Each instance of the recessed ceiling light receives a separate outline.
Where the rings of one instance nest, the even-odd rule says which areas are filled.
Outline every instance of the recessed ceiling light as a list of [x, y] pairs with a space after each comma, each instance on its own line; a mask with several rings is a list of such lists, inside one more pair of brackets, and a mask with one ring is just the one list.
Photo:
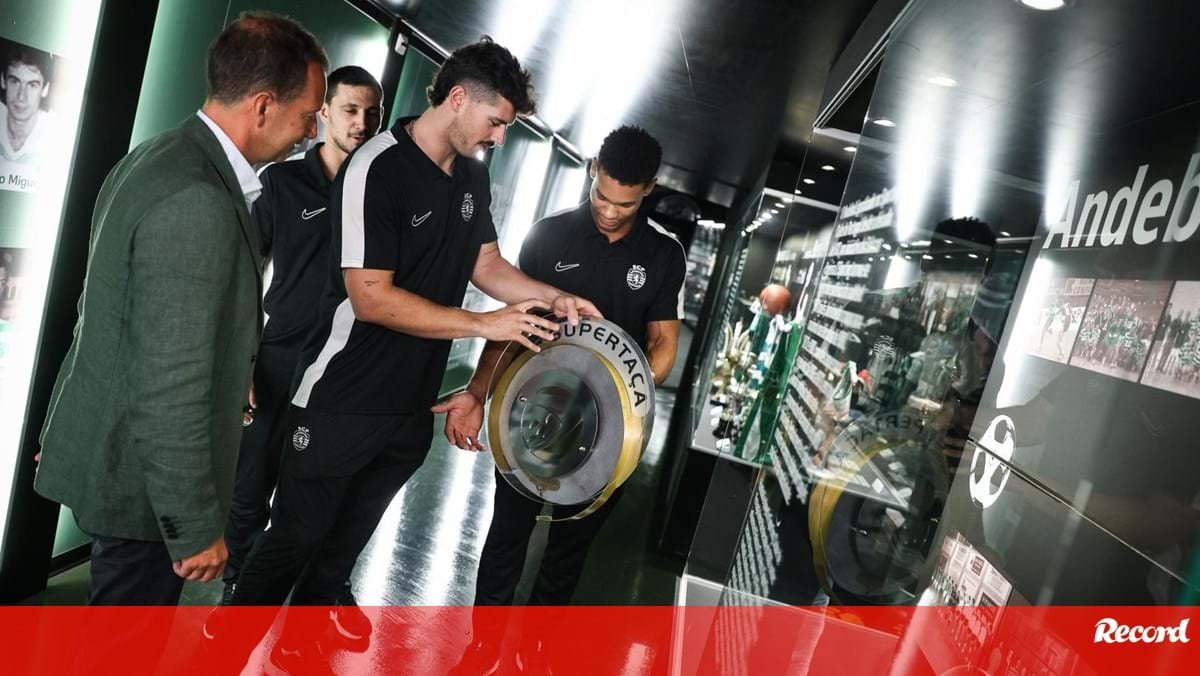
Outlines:
[[1066, 0], [1019, 0], [1021, 4], [1036, 10], [1049, 11], [1063, 8], [1066, 4]]
[[970, 258], [974, 259], [978, 259], [979, 257], [978, 255], [973, 253], [969, 253], [968, 256]]
[[922, 258], [926, 260], [933, 260], [933, 256], [928, 254], [924, 254], [923, 253]]
[[855, 153], [858, 149], [854, 146], [846, 146], [842, 149], [849, 153]]
[[814, 180], [810, 178], [803, 178], [803, 183], [810, 185], [811, 185], [815, 184], [815, 180]]
[[1009, 237], [1012, 235], [1008, 232], [1006, 231], [1002, 231], [1001, 230], [1000, 235], [1005, 237]]
[[952, 259], [953, 257], [953, 256], [948, 254], [943, 256], [945, 257], [943, 258], [948, 259]]
[[890, 244], [884, 243], [883, 242], [882, 247], [887, 250], [891, 250], [892, 248], [892, 246]]
[[887, 118], [878, 118], [872, 121], [874, 124], [885, 127], [895, 127], [897, 123]]
[[825, 171], [834, 171], [835, 167], [832, 165], [827, 164], [822, 166], [821, 165], [821, 169]]
[[945, 75], [938, 75], [928, 78], [929, 83], [948, 88], [957, 86], [956, 80]]
[[802, 194], [802, 191], [799, 189], [795, 189], [794, 192], [794, 194], [798, 195]]
[[779, 211], [778, 209], [772, 208], [769, 212], [773, 215], [778, 213]]

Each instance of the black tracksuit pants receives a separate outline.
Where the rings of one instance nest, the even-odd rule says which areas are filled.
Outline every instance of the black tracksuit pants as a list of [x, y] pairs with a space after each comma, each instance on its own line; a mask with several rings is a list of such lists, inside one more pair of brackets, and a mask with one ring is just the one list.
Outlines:
[[233, 601], [235, 605], [281, 605], [293, 588], [292, 605], [331, 605], [394, 496], [425, 460], [432, 438], [432, 413], [420, 413], [404, 416], [373, 416], [326, 414], [293, 407], [289, 409], [278, 482], [267, 531], [263, 532], [243, 565]]
[[268, 521], [271, 496], [275, 489], [279, 471], [281, 449], [284, 443], [290, 386], [299, 355], [299, 345], [262, 344], [260, 348], [254, 373], [254, 381], [257, 406], [252, 423], [244, 428], [237, 464], [231, 507], [225, 532], [228, 559], [223, 576], [225, 583], [236, 582], [246, 558]]
[[[475, 605], [511, 605], [525, 562], [529, 539], [543, 505], [525, 497], [513, 489], [496, 471], [494, 509], [486, 541], [481, 556], [476, 588]], [[618, 490], [598, 511], [580, 520], [550, 524], [549, 536], [537, 578], [529, 600], [529, 605], [565, 605], [569, 603], [579, 581], [589, 548], [622, 495], [623, 488]], [[555, 507], [554, 518], [562, 518], [578, 512], [581, 507]]]

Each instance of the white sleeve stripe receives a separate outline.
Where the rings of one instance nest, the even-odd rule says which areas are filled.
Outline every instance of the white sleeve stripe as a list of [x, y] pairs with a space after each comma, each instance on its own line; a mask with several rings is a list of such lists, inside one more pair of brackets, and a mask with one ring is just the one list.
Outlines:
[[341, 208], [341, 223], [342, 251], [341, 266], [345, 268], [361, 267], [364, 263], [365, 251], [365, 192], [368, 174], [372, 163], [383, 152], [397, 143], [392, 131], [379, 134], [369, 141], [352, 156], [343, 181]]
[[[676, 236], [651, 219], [647, 219], [647, 223], [656, 231], [660, 234], [674, 241], [680, 247], [685, 263], [685, 273], [687, 256], [682, 244]], [[680, 287], [678, 292], [677, 309], [677, 315], [676, 319], [682, 319], [684, 316], [684, 307], [686, 280]]]
[[335, 312], [332, 322], [329, 335], [322, 349], [314, 362], [305, 369], [302, 380], [292, 401], [293, 405], [302, 408], [306, 408], [313, 389], [324, 374], [332, 358], [346, 346], [355, 318], [351, 302], [349, 297], [340, 303]]

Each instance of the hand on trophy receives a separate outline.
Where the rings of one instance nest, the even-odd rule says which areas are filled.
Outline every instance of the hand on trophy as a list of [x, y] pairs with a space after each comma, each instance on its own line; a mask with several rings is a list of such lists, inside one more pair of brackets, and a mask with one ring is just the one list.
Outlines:
[[434, 414], [445, 413], [446, 417], [444, 432], [446, 439], [460, 449], [475, 451], [488, 451], [479, 441], [479, 434], [482, 424], [484, 411], [482, 403], [475, 395], [469, 392], [460, 392], [430, 409]]
[[567, 319], [571, 326], [577, 325], [580, 316], [586, 316], [598, 319], [604, 319], [599, 311], [591, 302], [579, 297], [567, 294], [560, 294], [553, 299], [552, 308], [555, 315]]
[[504, 307], [494, 311], [479, 314], [478, 319], [481, 325], [477, 334], [491, 341], [514, 341], [537, 353], [541, 349], [530, 340], [531, 335], [544, 340], [554, 340], [559, 325], [555, 321], [532, 314], [530, 310], [549, 310], [551, 305], [539, 300], [531, 299]]

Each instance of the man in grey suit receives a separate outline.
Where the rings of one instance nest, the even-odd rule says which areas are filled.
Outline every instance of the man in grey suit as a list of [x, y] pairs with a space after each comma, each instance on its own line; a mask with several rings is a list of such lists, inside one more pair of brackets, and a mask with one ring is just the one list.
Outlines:
[[60, 370], [42, 437], [42, 456], [34, 488], [42, 495], [70, 507], [81, 529], [92, 536], [90, 604], [167, 605], [177, 603], [184, 580], [207, 581], [220, 577], [228, 553], [222, 535], [229, 507], [246, 398], [261, 327], [261, 276], [258, 235], [249, 210], [261, 187], [253, 166], [285, 157], [298, 141], [316, 136], [316, 115], [323, 102], [328, 59], [316, 39], [295, 21], [267, 13], [246, 13], [225, 28], [209, 48], [207, 63], [208, 94], [202, 110], [178, 127], [138, 146], [111, 171], [101, 191], [94, 211], [88, 269], [72, 346]]

